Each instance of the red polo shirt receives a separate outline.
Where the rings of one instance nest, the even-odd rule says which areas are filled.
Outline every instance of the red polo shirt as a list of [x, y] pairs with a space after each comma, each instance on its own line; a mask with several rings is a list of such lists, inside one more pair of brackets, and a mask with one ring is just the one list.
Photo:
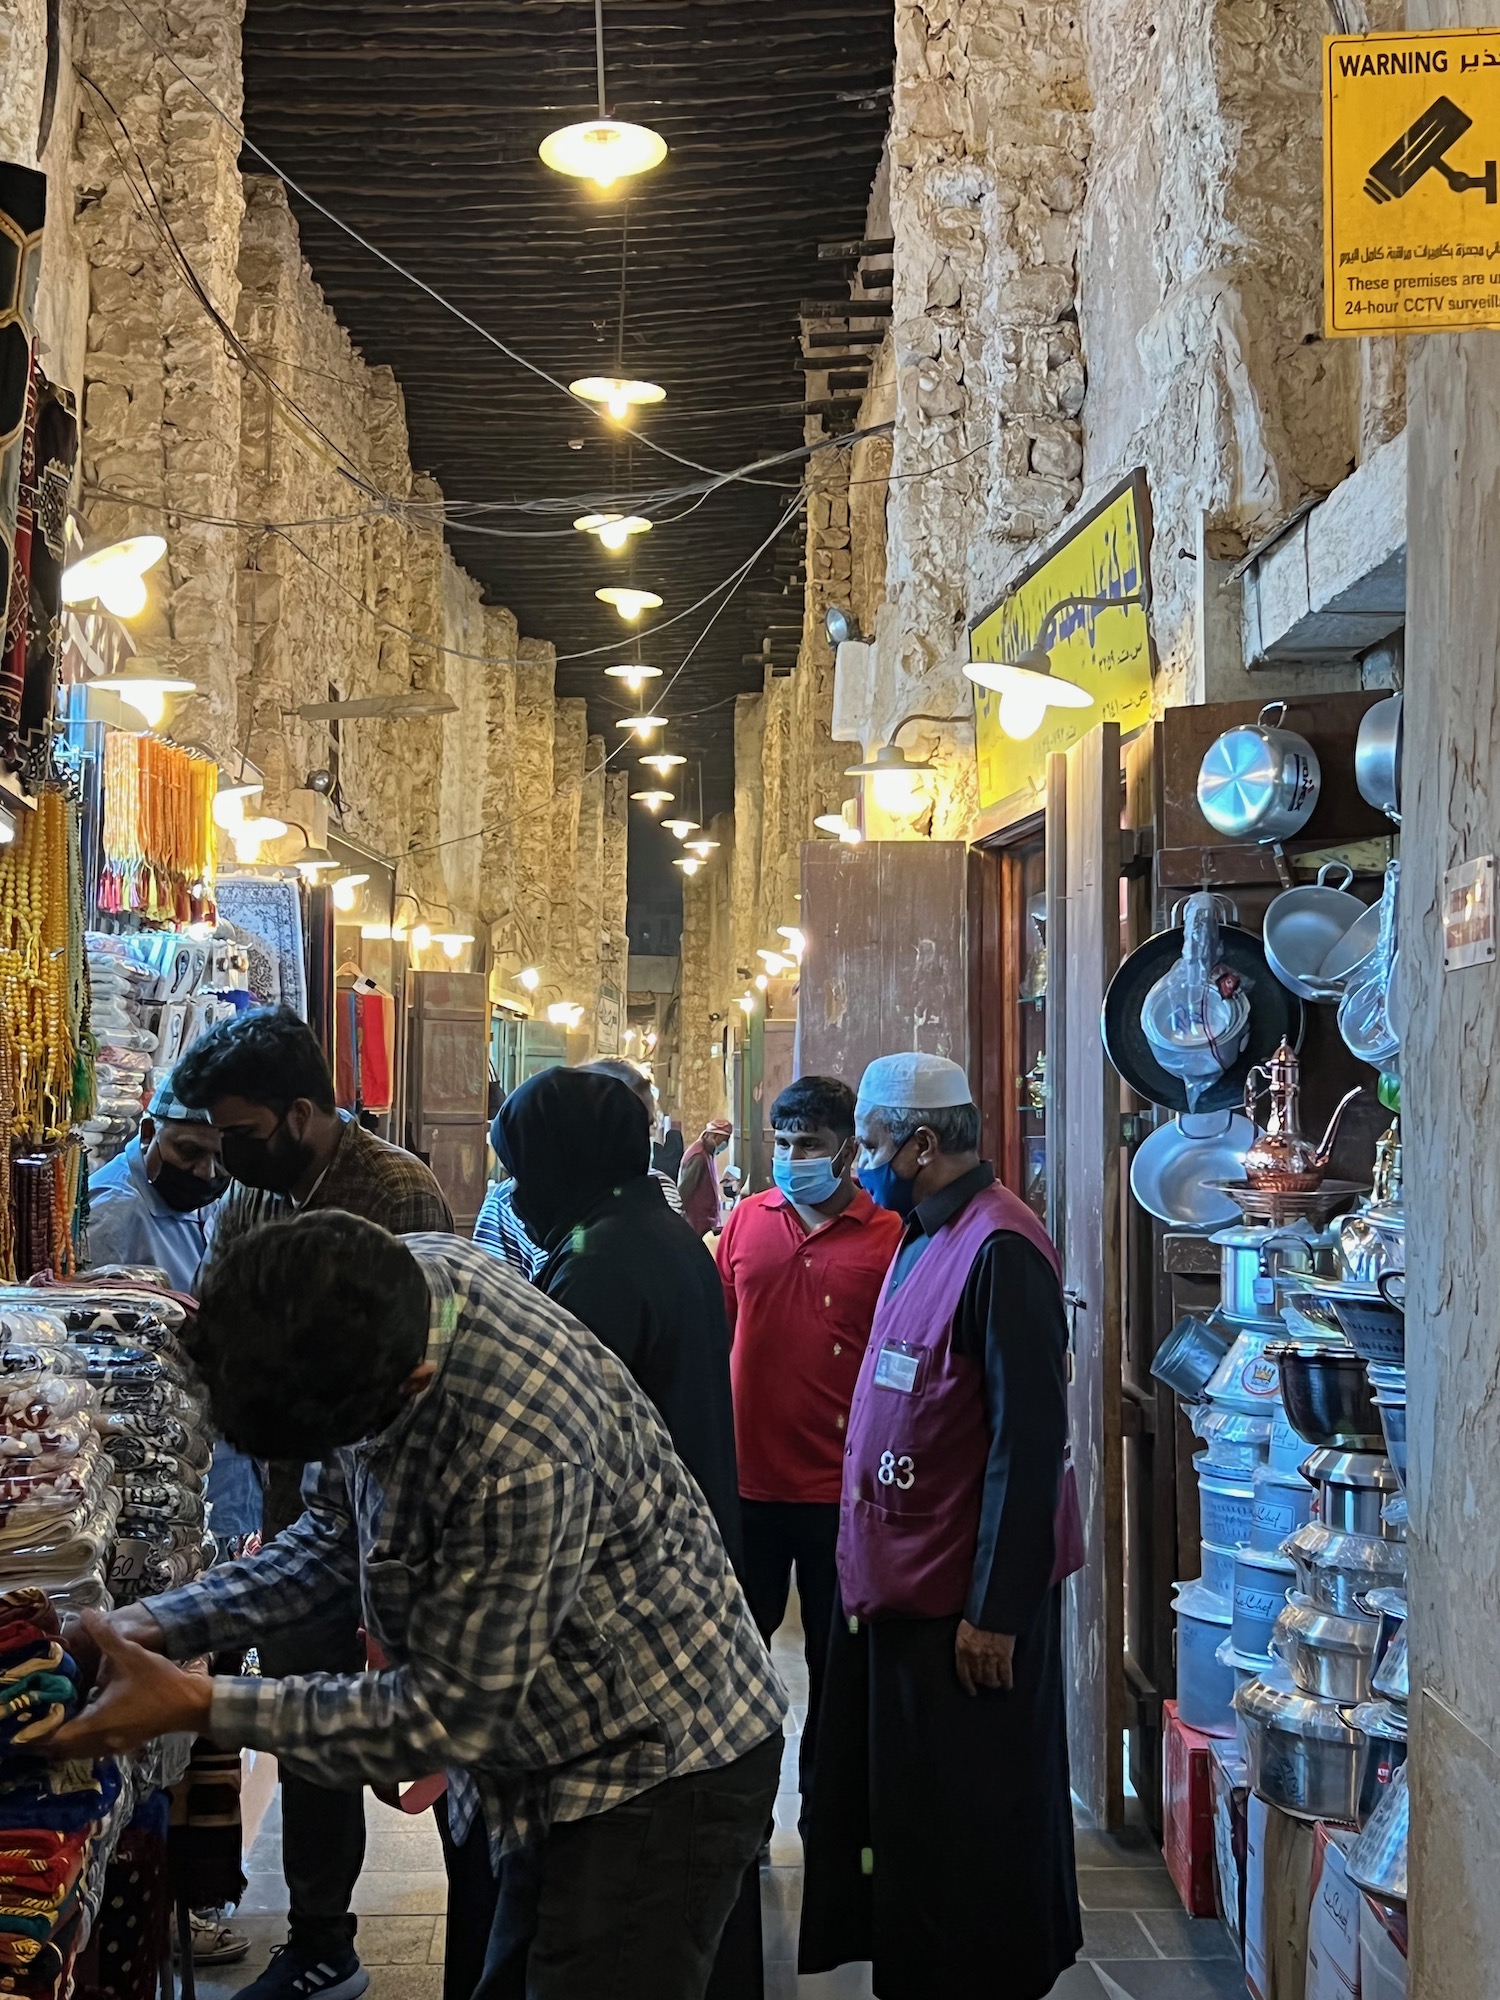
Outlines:
[[809, 1233], [786, 1198], [776, 1188], [741, 1199], [732, 1212], [716, 1248], [732, 1338], [731, 1366], [740, 1493], [752, 1501], [837, 1504], [841, 1496], [846, 1422], [882, 1283], [903, 1231], [901, 1220], [857, 1187], [854, 1200], [841, 1214]]

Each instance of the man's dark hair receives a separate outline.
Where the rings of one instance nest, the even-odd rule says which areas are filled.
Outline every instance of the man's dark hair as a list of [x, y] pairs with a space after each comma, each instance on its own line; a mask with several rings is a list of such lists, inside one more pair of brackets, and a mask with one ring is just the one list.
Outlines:
[[771, 1109], [770, 1121], [773, 1131], [796, 1135], [827, 1127], [842, 1140], [853, 1136], [855, 1128], [855, 1097], [851, 1088], [840, 1079], [816, 1075], [805, 1075], [797, 1079], [779, 1094]]
[[256, 1457], [310, 1462], [385, 1428], [400, 1408], [400, 1387], [425, 1357], [432, 1297], [420, 1266], [401, 1240], [368, 1220], [334, 1209], [261, 1225], [233, 1239], [209, 1265], [196, 1318], [188, 1322], [183, 1342], [207, 1389], [213, 1423], [232, 1444]]
[[643, 1100], [654, 1115], [655, 1105], [651, 1082], [640, 1069], [626, 1059], [606, 1057], [593, 1060], [580, 1066], [584, 1072], [606, 1076], [624, 1084]]
[[328, 1113], [336, 1108], [335, 1088], [327, 1062], [309, 1026], [289, 1008], [254, 1008], [218, 1025], [193, 1045], [176, 1066], [172, 1079], [173, 1092], [190, 1108], [205, 1108], [230, 1095], [283, 1113], [294, 1101], [304, 1098]]

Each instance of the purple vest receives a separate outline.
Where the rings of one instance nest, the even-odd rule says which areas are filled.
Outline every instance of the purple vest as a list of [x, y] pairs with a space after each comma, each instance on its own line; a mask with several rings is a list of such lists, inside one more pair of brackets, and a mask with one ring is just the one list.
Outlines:
[[1041, 1251], [1060, 1278], [1059, 1256], [1041, 1223], [1019, 1198], [996, 1183], [976, 1194], [959, 1215], [939, 1230], [900, 1286], [893, 1286], [894, 1263], [881, 1293], [849, 1417], [837, 1560], [844, 1612], [859, 1617], [945, 1617], [962, 1613], [968, 1598], [978, 1538], [983, 1480], [991, 1440], [981, 1366], [952, 1350], [952, 1320], [977, 1254], [988, 1237], [1003, 1229], [1023, 1236]]

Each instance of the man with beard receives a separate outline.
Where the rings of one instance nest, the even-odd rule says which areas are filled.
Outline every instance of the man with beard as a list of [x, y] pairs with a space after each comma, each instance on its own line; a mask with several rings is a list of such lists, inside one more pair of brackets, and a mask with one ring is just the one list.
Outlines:
[[[221, 1203], [213, 1239], [214, 1260], [252, 1227], [316, 1210], [343, 1210], [396, 1234], [453, 1231], [451, 1210], [431, 1170], [413, 1155], [378, 1138], [337, 1108], [334, 1084], [326, 1061], [308, 1025], [287, 1008], [251, 1010], [213, 1029], [189, 1050], [174, 1071], [173, 1088], [183, 1104], [208, 1111], [233, 1185]], [[282, 1780], [284, 1870], [290, 1895], [289, 1944], [240, 1998], [246, 2000], [357, 2000], [370, 1983], [353, 1947], [357, 1921], [348, 1907], [365, 1855], [363, 1792], [329, 1789], [293, 1774]], [[365, 1648], [353, 1616], [343, 1610], [278, 1632], [259, 1647], [263, 1673], [280, 1678], [315, 1672], [358, 1673], [365, 1666]], [[289, 1527], [303, 1513], [301, 1463], [272, 1461], [266, 1498], [266, 1539]]]

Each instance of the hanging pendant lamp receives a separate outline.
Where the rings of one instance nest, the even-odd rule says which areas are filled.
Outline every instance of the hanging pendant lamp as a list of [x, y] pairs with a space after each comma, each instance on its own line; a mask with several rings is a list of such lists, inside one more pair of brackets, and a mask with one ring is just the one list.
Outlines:
[[666, 392], [660, 385], [647, 381], [619, 376], [579, 378], [569, 384], [569, 392], [582, 401], [603, 406], [611, 418], [622, 423], [633, 408], [658, 405], [666, 400]]
[[661, 608], [663, 601], [660, 595], [652, 591], [624, 586], [608, 586], [594, 591], [596, 599], [613, 606], [627, 622], [635, 622], [644, 610]]
[[594, 535], [603, 547], [613, 552], [622, 551], [631, 537], [651, 531], [652, 523], [646, 517], [605, 512], [585, 515], [576, 519], [573, 524], [576, 530]]
[[606, 91], [602, 0], [595, 0], [595, 37], [598, 116], [551, 132], [539, 145], [539, 156], [550, 169], [569, 177], [589, 180], [602, 190], [654, 168], [667, 156], [667, 142], [651, 128], [609, 117]]

